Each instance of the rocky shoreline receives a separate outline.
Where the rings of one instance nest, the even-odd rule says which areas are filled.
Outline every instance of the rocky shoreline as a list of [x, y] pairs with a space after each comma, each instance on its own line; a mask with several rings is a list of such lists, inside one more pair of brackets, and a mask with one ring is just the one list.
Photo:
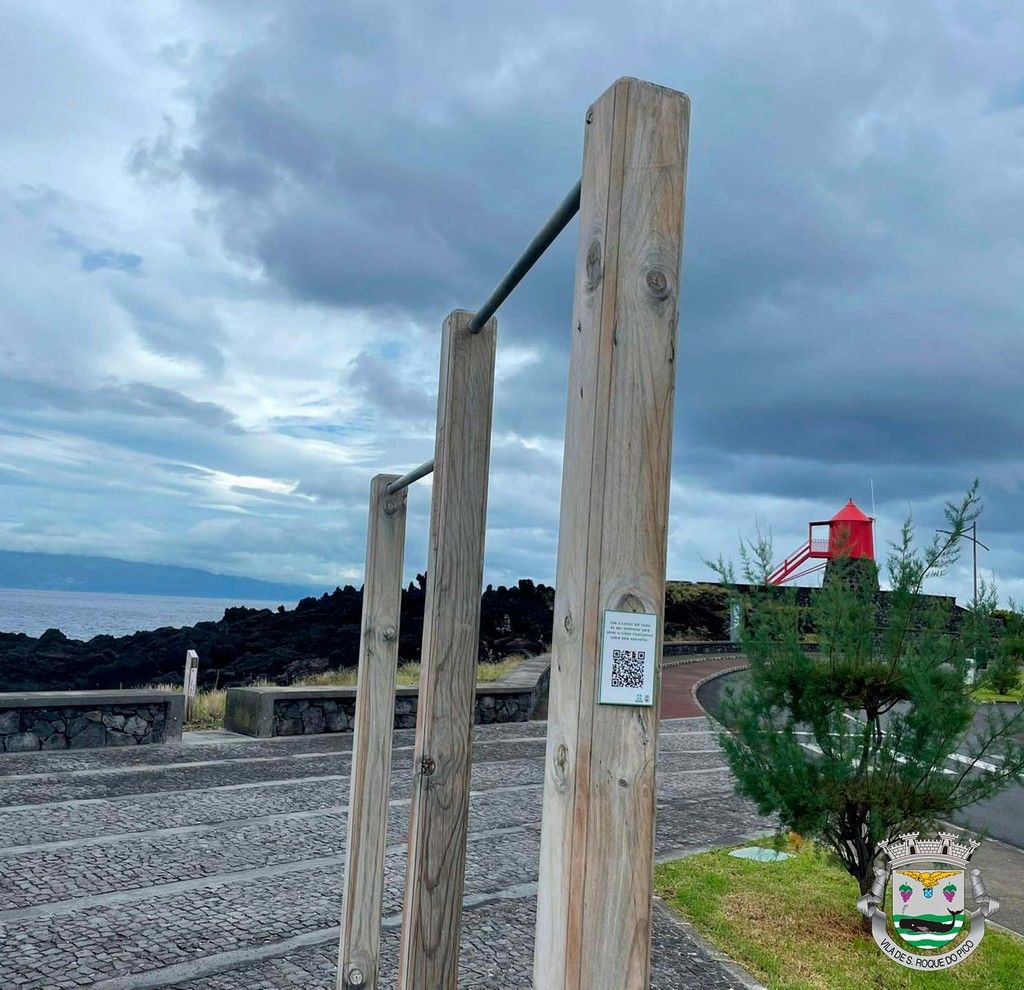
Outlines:
[[[303, 599], [294, 609], [228, 608], [220, 620], [201, 622], [189, 627], [169, 627], [118, 637], [103, 635], [84, 641], [70, 639], [54, 628], [37, 638], [18, 633], [0, 633], [0, 692], [54, 690], [118, 689], [154, 684], [180, 684], [186, 650], [195, 649], [200, 658], [200, 685], [205, 688], [240, 686], [264, 679], [282, 685], [329, 668], [355, 665], [358, 649], [362, 596], [361, 590], [348, 586], [320, 596]], [[496, 661], [515, 654], [532, 655], [547, 651], [550, 641], [554, 588], [524, 579], [513, 587], [488, 587], [482, 596], [480, 661]], [[419, 661], [423, 621], [424, 577], [403, 590], [399, 653], [402, 663]]]
[[[244, 686], [262, 679], [282, 686], [323, 670], [355, 665], [358, 648], [362, 598], [361, 590], [348, 586], [320, 596], [303, 599], [294, 609], [228, 608], [220, 620], [201, 622], [189, 627], [169, 627], [118, 637], [103, 635], [84, 641], [70, 639], [54, 628], [37, 638], [18, 633], [0, 633], [0, 692], [20, 691], [113, 689], [164, 684], [180, 685], [186, 650], [195, 649], [200, 659], [199, 684], [205, 688]], [[554, 588], [525, 579], [512, 586], [487, 587], [482, 596], [479, 661], [494, 662], [515, 655], [533, 656], [549, 650], [553, 618]], [[727, 591], [720, 586], [670, 581], [666, 596], [665, 639], [721, 640], [727, 636]], [[402, 663], [419, 661], [422, 635], [425, 578], [421, 575], [403, 591], [399, 652]]]

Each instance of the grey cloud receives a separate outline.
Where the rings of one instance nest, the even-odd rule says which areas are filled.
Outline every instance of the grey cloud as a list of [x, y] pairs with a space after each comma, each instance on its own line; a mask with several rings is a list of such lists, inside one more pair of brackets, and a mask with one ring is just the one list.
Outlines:
[[[885, 475], [900, 492], [934, 496], [974, 467], [1017, 458], [1024, 410], [1016, 384], [998, 380], [997, 357], [960, 347], [966, 325], [984, 323], [988, 338], [1011, 350], [1021, 306], [993, 310], [971, 275], [991, 264], [985, 251], [995, 232], [1019, 230], [1024, 212], [1010, 189], [991, 185], [981, 197], [964, 178], [973, 163], [962, 120], [951, 130], [948, 101], [1019, 84], [1013, 59], [984, 63], [986, 27], [921, 2], [871, 20], [859, 10], [828, 6], [772, 24], [749, 6], [732, 33], [701, 32], [699, 12], [666, 20], [666, 47], [652, 43], [652, 24], [628, 11], [602, 11], [585, 33], [590, 53], [636, 50], [639, 73], [690, 91], [694, 101], [679, 362], [677, 469], [737, 492], [809, 497], [850, 486], [858, 476]], [[600, 88], [593, 71], [566, 70], [555, 93], [530, 80], [491, 112], [450, 94], [459, 84], [438, 62], [456, 48], [447, 42], [414, 68], [403, 61], [404, 39], [381, 20], [347, 38], [348, 16], [320, 6], [311, 20], [277, 14], [273, 41], [254, 44], [228, 65], [220, 83], [198, 107], [198, 137], [186, 165], [217, 202], [226, 241], [257, 260], [288, 292], [325, 303], [402, 309], [435, 321], [447, 307], [481, 298], [553, 205], [577, 168], [582, 110]], [[499, 316], [502, 340], [534, 342], [543, 360], [498, 386], [496, 427], [555, 438], [564, 420], [566, 347], [576, 231], [571, 229]], [[513, 45], [504, 17], [470, 23], [460, 44], [491, 36], [496, 63]], [[331, 88], [339, 102], [323, 101], [325, 46], [345, 52], [353, 70]], [[429, 68], [438, 73], [437, 92], [410, 99], [407, 83]], [[965, 125], [983, 140], [996, 140], [981, 117]], [[377, 388], [389, 379], [382, 366], [361, 367]], [[951, 275], [934, 265], [944, 252], [958, 270]], [[359, 100], [378, 83], [372, 114]], [[582, 9], [569, 6], [565, 20], [579, 25]], [[705, 456], [691, 456], [691, 437]]]
[[[183, 5], [178, 15], [140, 33], [162, 74], [148, 115], [136, 114], [122, 146], [126, 172], [157, 205], [165, 194], [196, 208], [169, 252], [164, 229], [145, 239], [134, 216], [97, 215], [30, 168], [12, 184], [15, 216], [64, 241], [68, 337], [79, 319], [73, 291], [97, 293], [90, 319], [102, 322], [112, 298], [149, 354], [117, 384], [86, 368], [73, 386], [30, 371], [0, 388], [5, 424], [47, 439], [57, 433], [121, 452], [116, 483], [156, 493], [142, 513], [153, 533], [130, 537], [153, 553], [183, 550], [224, 569], [273, 565], [325, 573], [312, 537], [288, 557], [288, 534], [326, 526], [334, 556], [350, 569], [361, 561], [366, 485], [375, 471], [403, 471], [430, 455], [436, 367], [421, 381], [375, 340], [352, 340], [353, 366], [311, 386], [308, 406], [300, 386], [234, 363], [237, 327], [218, 321], [233, 301], [284, 303], [364, 329], [365, 317], [436, 330], [447, 311], [480, 302], [578, 175], [585, 106], [624, 70], [691, 92], [693, 103], [678, 378], [671, 561], [700, 573], [699, 556], [730, 548], [755, 512], [790, 536], [875, 480], [880, 512], [896, 519], [908, 503], [920, 509], [923, 526], [977, 472], [989, 485], [988, 524], [1001, 541], [1000, 566], [1019, 567], [1024, 545], [1014, 511], [1022, 480], [1023, 250], [1020, 44], [1024, 15], [1013, 7], [920, 0], [885, 7], [857, 4], [608, 5], [524, 3], [495, 9], [458, 3], [225, 2]], [[487, 574], [551, 577], [559, 475], [555, 451], [563, 429], [576, 226], [561, 238], [499, 314], [499, 347], [530, 348], [537, 360], [497, 381]], [[90, 94], [90, 121], [101, 123], [120, 96], [76, 85], [95, 74], [92, 35], [21, 13], [14, 27], [56, 66], [73, 39], [72, 76], [52, 78]], [[206, 475], [183, 465], [289, 481], [301, 497], [255, 500], [243, 527], [191, 504]], [[73, 466], [53, 470], [72, 493], [63, 502], [83, 519], [103, 519], [98, 542], [127, 540], [86, 475]], [[178, 391], [181, 368], [218, 391], [216, 403], [196, 402]], [[42, 512], [62, 509], [56, 502], [22, 511], [32, 533], [53, 533]], [[43, 86], [41, 120], [65, 121], [68, 110]], [[360, 398], [355, 411], [327, 412], [333, 387]], [[410, 525], [426, 525], [426, 490], [411, 494]], [[246, 345], [271, 350], [275, 344], [257, 320]], [[33, 107], [9, 94], [0, 103], [28, 122]], [[254, 409], [265, 400], [260, 429], [243, 429]], [[0, 350], [11, 361], [26, 350], [16, 340]]]
[[106, 386], [97, 392], [97, 401], [107, 398], [111, 399], [111, 408], [136, 415], [164, 417], [168, 416], [190, 421], [207, 427], [218, 428], [230, 433], [242, 433], [234, 413], [210, 401], [196, 401], [170, 389], [139, 382], [116, 386]]
[[369, 479], [372, 474], [387, 472], [364, 468], [324, 467], [317, 470], [309, 469], [300, 479], [296, 488], [297, 492], [334, 505], [359, 506], [367, 497], [369, 490]]
[[378, 409], [385, 422], [404, 421], [433, 421], [436, 409], [436, 389], [433, 394], [424, 388], [402, 382], [400, 364], [383, 360], [364, 351], [354, 361], [348, 376], [348, 382], [351, 388], [359, 392]]
[[177, 143], [176, 128], [172, 118], [164, 116], [164, 130], [150, 140], [140, 139], [135, 143], [125, 159], [125, 166], [130, 174], [157, 184], [177, 181], [182, 173], [181, 150]]
[[147, 287], [125, 283], [111, 288], [111, 294], [129, 315], [138, 334], [155, 352], [171, 356], [190, 358], [199, 362], [210, 371], [219, 372], [225, 368], [224, 355], [217, 342], [220, 332], [212, 317], [186, 299], [161, 298]]
[[[56, 226], [52, 228], [53, 239], [61, 247], [72, 251], [79, 255], [82, 271], [92, 272], [102, 269], [110, 269], [123, 272], [134, 273], [141, 267], [143, 259], [141, 255], [112, 248], [89, 248], [79, 236], [64, 228]], [[59, 198], [43, 197], [35, 200], [27, 210], [19, 210], [25, 215], [29, 216], [64, 205], [66, 209], [68, 204], [63, 204]], [[26, 202], [23, 198], [18, 206]]]
[[[173, 390], [141, 382], [102, 386], [94, 389], [87, 389], [47, 382], [0, 376], [0, 406], [15, 411], [35, 411], [47, 407], [68, 412], [101, 412], [134, 417], [172, 418], [232, 433], [242, 432], [234, 414], [215, 403], [193, 400]], [[11, 435], [28, 435], [21, 432]]]

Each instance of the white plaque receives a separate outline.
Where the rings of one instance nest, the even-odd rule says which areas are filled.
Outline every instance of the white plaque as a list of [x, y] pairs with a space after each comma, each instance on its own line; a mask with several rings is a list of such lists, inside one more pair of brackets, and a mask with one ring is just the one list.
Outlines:
[[601, 654], [601, 677], [599, 703], [638, 706], [654, 706], [654, 685], [655, 655], [657, 647], [657, 618], [654, 614], [612, 611], [604, 611]]

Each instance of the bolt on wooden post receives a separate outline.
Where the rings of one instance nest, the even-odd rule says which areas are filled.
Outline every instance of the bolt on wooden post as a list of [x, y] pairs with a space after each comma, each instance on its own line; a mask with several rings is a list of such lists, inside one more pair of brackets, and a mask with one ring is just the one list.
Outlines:
[[338, 990], [376, 990], [379, 985], [379, 961], [385, 853], [399, 637], [406, 518], [407, 490], [388, 495], [386, 487], [400, 476], [383, 474], [373, 477], [370, 487], [368, 532], [362, 608], [348, 822], [338, 978]]
[[472, 313], [456, 310], [447, 317], [443, 328], [419, 697], [399, 973], [399, 990], [456, 990], [464, 881], [484, 547], [497, 321], [490, 319], [476, 335], [468, 329]]
[[[678, 308], [689, 111], [689, 99], [681, 93], [629, 78], [619, 80], [598, 99], [587, 114], [564, 453], [534, 973], [534, 986], [546, 990], [646, 990], [650, 980], [650, 939], [658, 713]], [[607, 657], [602, 657], [610, 621], [623, 613], [646, 613], [620, 625], [649, 628], [652, 638], [651, 700], [608, 705]]]

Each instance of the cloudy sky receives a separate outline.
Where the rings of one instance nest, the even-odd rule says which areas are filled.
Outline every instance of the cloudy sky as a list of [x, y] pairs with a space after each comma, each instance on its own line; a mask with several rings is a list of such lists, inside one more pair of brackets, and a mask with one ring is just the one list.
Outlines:
[[[940, 524], [942, 504], [980, 475], [988, 504], [979, 528], [1002, 593], [1024, 596], [1024, 62], [1024, 8], [1001, 2], [716, 0], [520, 3], [320, 0], [94, 1], [0, 0], [0, 548], [97, 554], [325, 585], [361, 577], [368, 479], [379, 470], [403, 470], [431, 456], [440, 322], [452, 307], [475, 307], [579, 175], [584, 110], [618, 75], [636, 75], [688, 92], [693, 99], [668, 574], [706, 578], [701, 557], [734, 552], [740, 534], [770, 528], [781, 556], [852, 495], [868, 512], [873, 478], [881, 545], [911, 508], [922, 528]], [[501, 312], [486, 578], [553, 577], [575, 224]], [[407, 568], [423, 567], [429, 486], [412, 493]], [[969, 596], [969, 571], [959, 568], [933, 588]]]

